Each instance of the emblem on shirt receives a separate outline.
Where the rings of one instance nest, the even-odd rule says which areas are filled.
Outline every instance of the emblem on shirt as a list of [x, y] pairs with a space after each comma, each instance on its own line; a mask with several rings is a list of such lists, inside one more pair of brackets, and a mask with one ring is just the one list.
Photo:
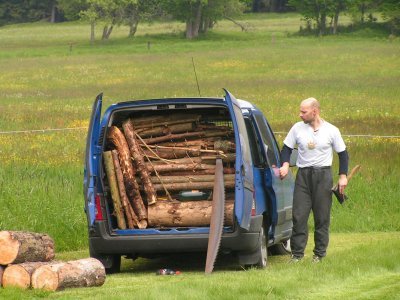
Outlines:
[[309, 141], [307, 145], [309, 147], [307, 148], [311, 150], [315, 149], [316, 145], [314, 141]]

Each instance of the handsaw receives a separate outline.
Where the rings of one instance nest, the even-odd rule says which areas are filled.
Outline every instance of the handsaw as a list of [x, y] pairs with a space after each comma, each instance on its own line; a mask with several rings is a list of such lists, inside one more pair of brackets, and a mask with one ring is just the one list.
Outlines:
[[208, 245], [207, 252], [205, 271], [206, 274], [210, 274], [213, 270], [215, 261], [217, 256], [221, 240], [223, 230], [224, 218], [224, 212], [225, 194], [224, 187], [223, 166], [221, 158], [217, 158], [216, 162], [214, 184], [213, 190], [212, 207], [211, 219], [210, 224]]
[[[348, 198], [344, 193], [342, 194], [339, 193], [339, 188], [337, 183], [332, 189], [333, 194], [335, 195], [340, 204], [343, 204], [345, 200], [349, 199]], [[358, 172], [361, 167], [360, 165], [356, 165], [351, 171], [347, 178], [348, 182], [349, 182], [351, 178], [352, 178], [354, 174]]]

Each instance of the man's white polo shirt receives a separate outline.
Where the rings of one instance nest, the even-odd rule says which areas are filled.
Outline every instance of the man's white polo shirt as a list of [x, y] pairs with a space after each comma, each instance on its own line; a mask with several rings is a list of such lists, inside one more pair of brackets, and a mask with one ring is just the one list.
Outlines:
[[322, 120], [320, 128], [316, 131], [308, 124], [301, 122], [296, 123], [290, 130], [284, 141], [285, 145], [293, 149], [297, 144], [298, 148], [298, 157], [296, 165], [300, 168], [307, 167], [323, 167], [332, 165], [333, 155], [333, 150], [338, 153], [344, 151], [346, 147], [338, 128], [328, 122]]

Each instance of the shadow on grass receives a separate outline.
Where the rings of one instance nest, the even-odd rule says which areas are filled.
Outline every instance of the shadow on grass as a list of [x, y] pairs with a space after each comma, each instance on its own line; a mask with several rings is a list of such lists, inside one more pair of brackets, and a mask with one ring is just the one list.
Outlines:
[[[139, 258], [133, 261], [129, 259], [122, 259], [121, 273], [139, 273], [156, 272], [157, 270], [166, 268], [183, 272], [188, 272], [203, 273], [205, 269], [206, 253], [181, 253], [177, 254], [166, 254], [151, 258]], [[233, 255], [218, 255], [214, 268], [215, 271], [236, 271], [243, 270], [241, 266], [238, 263], [237, 258]]]

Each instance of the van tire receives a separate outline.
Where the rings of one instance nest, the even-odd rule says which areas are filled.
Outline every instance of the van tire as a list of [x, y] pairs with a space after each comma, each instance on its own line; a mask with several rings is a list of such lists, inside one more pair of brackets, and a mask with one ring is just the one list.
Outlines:
[[260, 237], [256, 250], [255, 250], [251, 252], [242, 252], [238, 253], [238, 256], [240, 265], [244, 266], [245, 269], [252, 267], [260, 268], [262, 269], [267, 267], [268, 255], [267, 247], [266, 242], [266, 237], [265, 235], [263, 226], [261, 226], [260, 231]]
[[274, 255], [287, 255], [291, 254], [290, 239], [283, 241], [270, 247], [269, 248], [271, 254]]
[[89, 249], [90, 257], [94, 258], [100, 261], [103, 265], [107, 274], [119, 273], [120, 272], [121, 262], [121, 255], [103, 255], [99, 254], [93, 250], [91, 246], [89, 246]]

